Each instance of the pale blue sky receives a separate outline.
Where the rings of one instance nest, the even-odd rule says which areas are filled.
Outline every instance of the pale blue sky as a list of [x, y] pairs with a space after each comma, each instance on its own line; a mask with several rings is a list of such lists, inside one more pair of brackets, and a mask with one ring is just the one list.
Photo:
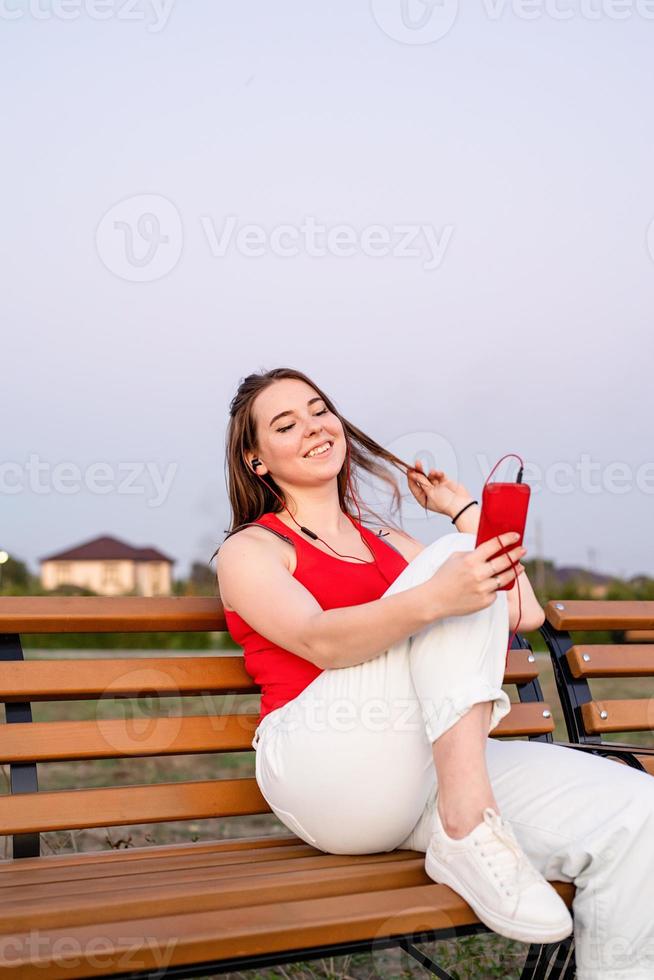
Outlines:
[[[386, 446], [434, 458], [478, 496], [490, 466], [506, 452], [517, 451], [535, 468], [526, 544], [535, 557], [539, 522], [544, 555], [558, 564], [590, 564], [602, 573], [654, 575], [654, 495], [652, 327], [654, 264], [647, 242], [654, 206], [651, 94], [654, 89], [654, 24], [635, 2], [618, 21], [609, 0], [582, 3], [544, 1], [539, 19], [526, 19], [519, 4], [474, 0], [459, 11], [449, 31], [427, 44], [418, 23], [430, 10], [413, 0], [413, 25], [401, 27], [401, 0], [325, 4], [188, 2], [134, 8], [140, 19], [128, 19], [124, 0], [108, 5], [109, 19], [98, 20], [92, 0], [69, 0], [70, 21], [48, 0], [4, 0], [0, 14], [0, 81], [3, 93], [2, 132], [3, 462], [1, 547], [37, 568], [37, 557], [108, 532], [136, 545], [155, 545], [176, 558], [175, 575], [210, 557], [228, 525], [224, 470], [224, 436], [229, 402], [241, 377], [262, 367], [293, 366], [316, 378], [346, 416]], [[404, 527], [426, 542], [452, 530], [446, 517], [425, 518], [410, 500]], [[348, 246], [308, 241], [310, 223], [341, 231]], [[569, 469], [569, 492], [556, 492], [557, 463]], [[88, 468], [106, 463], [103, 493]], [[447, 0], [424, 29], [457, 9]], [[71, 464], [66, 492], [59, 464]], [[401, 255], [401, 237], [415, 254]]]

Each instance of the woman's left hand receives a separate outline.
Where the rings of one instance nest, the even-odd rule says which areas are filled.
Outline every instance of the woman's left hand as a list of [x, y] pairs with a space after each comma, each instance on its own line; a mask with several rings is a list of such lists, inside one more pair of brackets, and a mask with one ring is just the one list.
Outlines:
[[452, 517], [469, 501], [473, 499], [463, 484], [456, 482], [448, 477], [444, 472], [433, 469], [426, 475], [420, 460], [415, 460], [415, 468], [410, 468], [407, 473], [408, 484], [411, 492], [420, 505], [431, 511]]

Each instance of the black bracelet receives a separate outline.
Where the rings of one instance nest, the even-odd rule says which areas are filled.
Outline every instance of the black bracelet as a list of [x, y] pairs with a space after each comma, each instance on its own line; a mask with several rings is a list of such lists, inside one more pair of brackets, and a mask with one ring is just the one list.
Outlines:
[[466, 509], [474, 504], [478, 504], [478, 500], [472, 500], [460, 510], [458, 514], [451, 520], [453, 525], [463, 513]]

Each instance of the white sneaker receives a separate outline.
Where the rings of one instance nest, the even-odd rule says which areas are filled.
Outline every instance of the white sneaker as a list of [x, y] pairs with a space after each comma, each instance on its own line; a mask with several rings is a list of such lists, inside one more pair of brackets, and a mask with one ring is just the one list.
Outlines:
[[455, 839], [446, 835], [437, 806], [435, 812], [435, 828], [425, 858], [425, 871], [434, 881], [448, 885], [468, 903], [481, 921], [498, 934], [524, 942], [544, 943], [562, 940], [573, 932], [573, 921], [566, 904], [551, 885], [529, 860], [515, 837], [511, 827], [491, 806], [484, 809], [482, 822], [463, 838]]

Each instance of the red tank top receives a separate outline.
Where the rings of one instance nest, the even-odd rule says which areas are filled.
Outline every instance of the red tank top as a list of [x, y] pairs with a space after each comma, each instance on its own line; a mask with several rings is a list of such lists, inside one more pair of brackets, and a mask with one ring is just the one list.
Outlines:
[[[292, 576], [313, 594], [323, 610], [367, 603], [379, 599], [408, 563], [395, 548], [354, 519], [353, 523], [360, 530], [376, 557], [376, 562], [349, 562], [321, 551], [298, 532], [291, 529], [272, 512], [267, 512], [255, 522], [281, 534], [294, 544], [296, 551], [296, 568]], [[269, 712], [298, 696], [323, 670], [313, 663], [273, 643], [250, 627], [235, 611], [224, 610], [227, 628], [234, 641], [243, 648], [246, 671], [262, 690], [259, 722]]]

